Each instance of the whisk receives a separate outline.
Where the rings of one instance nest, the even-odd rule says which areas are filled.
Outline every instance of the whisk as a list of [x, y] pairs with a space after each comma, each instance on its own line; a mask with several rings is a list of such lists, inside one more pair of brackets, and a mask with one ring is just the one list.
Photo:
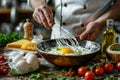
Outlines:
[[[55, 38], [59, 38], [60, 39], [56, 39], [56, 42], [58, 46], [64, 46], [71, 47], [75, 46], [73, 47], [78, 46], [79, 46], [79, 44], [77, 40], [74, 36], [75, 35], [73, 35], [68, 31], [62, 27], [62, 0], [61, 1], [61, 6], [60, 19], [60, 25], [55, 24], [54, 26], [56, 26], [51, 30], [53, 30], [53, 34]], [[60, 33], [56, 34], [56, 32], [55, 34], [56, 30], [59, 30]], [[55, 28], [55, 29], [54, 30], [54, 28]], [[63, 40], [63, 38], [64, 38], [64, 39]]]
[[[75, 46], [73, 47], [78, 46], [79, 46], [79, 42], [78, 41], [73, 34], [72, 34], [68, 31], [62, 27], [58, 26], [60, 25], [55, 24], [54, 27], [55, 25], [55, 29], [53, 29], [53, 32], [54, 38], [58, 38], [56, 40], [56, 42], [58, 46], [63, 46], [72, 47]], [[60, 30], [60, 33], [56, 34], [56, 30]]]

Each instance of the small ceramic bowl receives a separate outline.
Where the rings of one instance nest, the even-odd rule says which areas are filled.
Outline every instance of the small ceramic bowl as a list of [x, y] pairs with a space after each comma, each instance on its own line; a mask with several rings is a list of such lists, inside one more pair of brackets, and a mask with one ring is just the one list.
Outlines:
[[117, 43], [110, 45], [107, 49], [107, 56], [109, 60], [112, 60], [116, 62], [120, 62], [120, 44], [118, 43]]

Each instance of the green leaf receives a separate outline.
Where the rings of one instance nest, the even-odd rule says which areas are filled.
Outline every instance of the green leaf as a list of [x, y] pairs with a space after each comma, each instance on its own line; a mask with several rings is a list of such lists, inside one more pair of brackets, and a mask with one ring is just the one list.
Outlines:
[[7, 44], [11, 42], [17, 41], [18, 40], [23, 39], [23, 35], [18, 34], [14, 32], [10, 32], [12, 33], [6, 34], [0, 33], [0, 47], [5, 47], [6, 45]]
[[110, 75], [112, 76], [106, 77], [106, 79], [104, 80], [116, 80], [114, 76]]

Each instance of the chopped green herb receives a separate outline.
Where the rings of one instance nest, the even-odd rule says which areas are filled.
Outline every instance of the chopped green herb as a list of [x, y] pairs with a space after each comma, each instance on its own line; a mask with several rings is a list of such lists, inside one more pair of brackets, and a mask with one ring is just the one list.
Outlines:
[[120, 51], [120, 48], [116, 48], [112, 51]]
[[115, 77], [111, 75], [112, 76], [106, 77], [106, 79], [104, 80], [118, 80], [116, 79], [115, 78]]
[[31, 78], [33, 78], [37, 80], [39, 80], [42, 76], [43, 78], [43, 74], [39, 74], [41, 73], [37, 74], [32, 74], [28, 77]]

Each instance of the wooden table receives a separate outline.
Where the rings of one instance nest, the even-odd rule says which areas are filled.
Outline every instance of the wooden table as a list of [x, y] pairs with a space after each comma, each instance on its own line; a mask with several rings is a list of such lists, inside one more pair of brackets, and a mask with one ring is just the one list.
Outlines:
[[[74, 69], [76, 74], [75, 74], [74, 78], [76, 78], [80, 80], [84, 80], [82, 76], [81, 78], [77, 73], [76, 70], [77, 72], [78, 67], [66, 67], [68, 68], [63, 67], [59, 67], [55, 66], [48, 62], [44, 59], [43, 58], [39, 58], [40, 62], [40, 66], [39, 70], [29, 73], [25, 75], [19, 76], [9, 76], [11, 75], [6, 76], [2, 76], [0, 80], [33, 80], [35, 79], [31, 79], [28, 77], [32, 74], [37, 74], [43, 71], [48, 72], [54, 71], [53, 70], [53, 69], [57, 70], [53, 73], [54, 76], [57, 72], [57, 76], [59, 76], [63, 70], [67, 71], [72, 68]], [[118, 70], [113, 70], [115, 71], [111, 74], [103, 74], [105, 75], [101, 77], [97, 77], [96, 75], [95, 80], [102, 80], [107, 76], [113, 75], [119, 80], [120, 78], [120, 72], [116, 71]], [[47, 76], [51, 76], [53, 74], [47, 74]]]

